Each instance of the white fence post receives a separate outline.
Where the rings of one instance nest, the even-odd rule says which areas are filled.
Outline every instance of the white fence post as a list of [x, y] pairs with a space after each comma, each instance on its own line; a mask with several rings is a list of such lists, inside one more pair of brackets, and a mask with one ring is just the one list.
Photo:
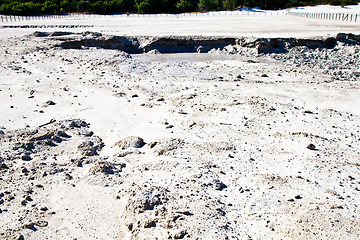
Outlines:
[[320, 13], [316, 13], [296, 12], [289, 12], [288, 15], [301, 17], [310, 18], [320, 19], [329, 20], [345, 21], [352, 22], [358, 22], [359, 14], [349, 13], [324, 13], [326, 12]]

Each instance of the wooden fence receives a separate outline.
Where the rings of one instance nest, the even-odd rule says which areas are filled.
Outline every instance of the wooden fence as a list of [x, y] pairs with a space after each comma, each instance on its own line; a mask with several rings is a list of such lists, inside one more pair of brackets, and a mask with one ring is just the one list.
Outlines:
[[1, 21], [2, 22], [7, 22], [24, 21], [34, 20], [43, 19], [49, 19], [64, 18], [70, 16], [66, 14], [67, 15], [45, 15], [31, 16], [27, 16], [9, 15], [0, 15]]
[[323, 13], [295, 12], [289, 12], [289, 15], [302, 17], [309, 18], [321, 19], [330, 20], [344, 21], [353, 22], [360, 22], [360, 14], [339, 13]]
[[278, 11], [224, 11], [220, 12], [202, 12], [175, 14], [125, 14], [109, 15], [87, 14], [75, 14], [53, 15], [27, 16], [0, 15], [1, 22], [8, 22], [25, 21], [47, 19], [70, 18], [112, 17], [158, 17], [169, 16], [176, 17], [199, 16], [259, 16], [281, 16], [286, 15], [318, 19], [332, 20], [354, 22], [360, 22], [360, 14], [338, 13], [318, 13], [300, 12]]
[[49, 15], [27, 16], [1, 15], [0, 16], [1, 22], [8, 22], [25, 21], [45, 19], [67, 18], [71, 17], [80, 18], [103, 17], [160, 17], [167, 16], [178, 17], [185, 16], [183, 17], [190, 16], [242, 16], [246, 15], [251, 16], [260, 16], [258, 15], [267, 16], [276, 16], [288, 14], [283, 11], [279, 12], [280, 11], [223, 11], [221, 12], [196, 12], [192, 13], [170, 14], [125, 14], [127, 13], [122, 14], [110, 15], [88, 14], [75, 14], [53, 15]]

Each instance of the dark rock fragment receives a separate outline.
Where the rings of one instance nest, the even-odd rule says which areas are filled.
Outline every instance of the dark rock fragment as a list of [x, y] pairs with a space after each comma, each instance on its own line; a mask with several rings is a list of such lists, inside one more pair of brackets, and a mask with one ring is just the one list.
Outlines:
[[70, 128], [75, 128], [88, 127], [89, 124], [82, 120], [76, 119], [74, 120], [72, 120], [69, 125]]
[[22, 155], [21, 159], [24, 161], [28, 161], [32, 160], [32, 158], [29, 154], [26, 154]]
[[145, 228], [157, 227], [156, 226], [156, 222], [153, 220], [147, 220], [146, 222], [145, 220], [144, 227]]
[[9, 168], [5, 163], [1, 163], [0, 166], [0, 170], [6, 169], [10, 169]]
[[44, 107], [56, 105], [56, 103], [50, 100], [49, 100], [43, 104]]
[[41, 227], [47, 227], [48, 226], [48, 222], [43, 220], [40, 220], [36, 222], [35, 225]]
[[310, 150], [316, 150], [316, 146], [313, 144], [308, 144], [306, 148], [308, 148]]
[[213, 182], [213, 187], [214, 185], [215, 190], [219, 190], [220, 191], [226, 188], [227, 188], [227, 184], [226, 186], [224, 183], [217, 179], [216, 178]]
[[64, 131], [60, 130], [58, 132], [57, 130], [57, 135], [61, 137], [67, 138], [71, 137]]
[[173, 239], [182, 239], [187, 235], [187, 231], [185, 230], [179, 230], [179, 231], [175, 233], [173, 237], [175, 238]]

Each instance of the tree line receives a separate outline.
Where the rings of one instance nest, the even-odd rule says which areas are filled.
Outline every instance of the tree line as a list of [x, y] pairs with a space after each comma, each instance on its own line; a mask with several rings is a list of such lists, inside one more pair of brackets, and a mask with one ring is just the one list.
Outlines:
[[242, 7], [257, 7], [270, 10], [275, 10], [298, 6], [303, 6], [324, 4], [339, 5], [343, 6], [357, 4], [360, 0], [14, 0], [0, 0], [0, 14], [13, 15], [30, 15], [53, 14], [78, 13], [112, 14], [121, 13], [176, 13], [202, 11], [209, 11], [232, 10]]

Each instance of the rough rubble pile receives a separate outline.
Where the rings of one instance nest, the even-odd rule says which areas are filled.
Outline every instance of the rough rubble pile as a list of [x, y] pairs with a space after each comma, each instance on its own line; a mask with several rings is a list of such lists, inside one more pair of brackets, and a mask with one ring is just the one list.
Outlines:
[[271, 57], [277, 60], [283, 61], [289, 64], [293, 64], [297, 66], [306, 66], [313, 69], [318, 69], [321, 73], [332, 75], [333, 80], [340, 80], [355, 81], [360, 79], [360, 46], [350, 46], [342, 44], [339, 44], [336, 48], [332, 49], [322, 48], [324, 49], [311, 49], [304, 47], [298, 47], [290, 49], [288, 53], [284, 54], [270, 54]]
[[[360, 46], [359, 48], [360, 38], [358, 35], [339, 33], [336, 38], [312, 39], [274, 38], [269, 39], [263, 38], [256, 39], [246, 38], [228, 38], [194, 37], [190, 38], [178, 37], [132, 37], [104, 35], [100, 33], [86, 32], [79, 34], [68, 32], [56, 32], [52, 33], [42, 32], [35, 32], [33, 36], [40, 37], [54, 38], [59, 42], [54, 46], [66, 49], [86, 49], [93, 47], [108, 49], [116, 49], [124, 51], [128, 53], [155, 53], [203, 52], [232, 54], [236, 54], [249, 57], [261, 57], [268, 56], [274, 59], [296, 66], [306, 66], [312, 69], [317, 69], [322, 73], [331, 75], [334, 80], [345, 80], [354, 81], [360, 79]], [[65, 38], [56, 38], [60, 36], [65, 36]]]
[[336, 38], [318, 39], [283, 39], [279, 38], [271, 39], [258, 39], [254, 40], [248, 39], [238, 39], [237, 45], [228, 46], [222, 49], [211, 49], [211, 53], [239, 54], [248, 57], [269, 57], [276, 60], [284, 62], [297, 67], [302, 66], [308, 67], [312, 69], [316, 69], [320, 72], [326, 74], [331, 75], [333, 80], [352, 81], [360, 80], [360, 55], [359, 36], [351, 34], [343, 34], [339, 33]]

